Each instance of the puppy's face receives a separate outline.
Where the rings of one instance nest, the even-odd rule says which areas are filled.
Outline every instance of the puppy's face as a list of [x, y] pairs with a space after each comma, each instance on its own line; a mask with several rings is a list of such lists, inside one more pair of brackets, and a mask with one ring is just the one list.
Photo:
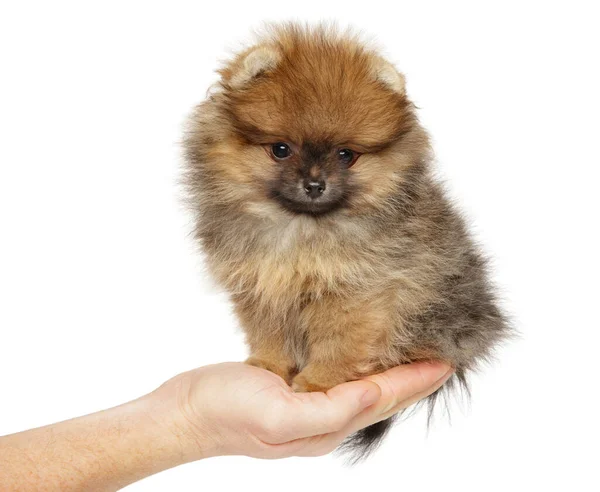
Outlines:
[[277, 165], [273, 168], [274, 176], [268, 181], [269, 195], [287, 209], [297, 213], [320, 214], [332, 211], [344, 204], [352, 192], [348, 169], [352, 166], [360, 155], [358, 151], [333, 142], [303, 140], [297, 143], [290, 140], [263, 145], [267, 153]]
[[252, 201], [269, 200], [295, 214], [324, 215], [343, 209], [352, 211], [375, 206], [391, 194], [402, 179], [402, 170], [410, 165], [416, 147], [427, 146], [422, 133], [415, 139], [414, 133], [419, 128], [404, 90], [404, 78], [389, 63], [352, 40], [318, 31], [309, 32], [287, 27], [278, 31], [273, 38], [244, 52], [222, 70], [222, 90], [218, 95], [219, 117], [228, 121], [231, 131], [217, 152], [220, 171], [228, 176], [230, 195], [237, 184], [239, 196]]

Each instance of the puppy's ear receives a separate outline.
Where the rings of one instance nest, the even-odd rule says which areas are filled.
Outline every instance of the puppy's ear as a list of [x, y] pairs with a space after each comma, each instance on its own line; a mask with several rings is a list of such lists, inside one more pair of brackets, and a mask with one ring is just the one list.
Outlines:
[[393, 65], [384, 59], [377, 57], [373, 63], [373, 73], [375, 78], [389, 88], [401, 95], [406, 94], [405, 79], [404, 75], [397, 71]]
[[223, 73], [224, 77], [231, 87], [237, 89], [244, 87], [254, 79], [260, 75], [271, 70], [275, 69], [281, 58], [280, 52], [272, 46], [258, 46], [241, 55], [234, 65]]

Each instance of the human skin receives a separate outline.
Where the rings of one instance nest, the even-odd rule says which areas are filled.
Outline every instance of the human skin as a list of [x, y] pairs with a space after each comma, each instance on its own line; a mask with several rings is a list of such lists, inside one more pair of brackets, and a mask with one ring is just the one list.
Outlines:
[[221, 455], [244, 455], [257, 458], [282, 458], [292, 456], [317, 456], [329, 453], [349, 434], [392, 415], [434, 392], [452, 375], [452, 369], [442, 362], [403, 365], [364, 379], [339, 385], [326, 392], [296, 393], [278, 376], [265, 370], [240, 363], [225, 363], [202, 367], [176, 376], [148, 395], [114, 408], [48, 426], [0, 437], [0, 491], [91, 491], [114, 491], [148, 476], [185, 463]]

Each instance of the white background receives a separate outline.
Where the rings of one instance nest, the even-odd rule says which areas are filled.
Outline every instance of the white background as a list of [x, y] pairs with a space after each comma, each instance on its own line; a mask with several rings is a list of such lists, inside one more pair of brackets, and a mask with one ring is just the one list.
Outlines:
[[0, 435], [73, 417], [116, 405], [148, 392], [174, 374], [204, 364], [245, 358], [243, 340], [225, 299], [200, 274], [201, 259], [189, 237], [190, 219], [179, 200], [180, 135], [183, 119], [213, 81], [218, 60], [247, 37], [250, 29], [269, 19], [337, 19], [373, 34], [408, 78], [408, 90], [434, 140], [440, 172], [471, 221], [479, 239], [495, 261], [495, 277], [522, 336], [499, 352], [497, 363], [474, 379], [472, 405], [454, 411], [451, 424], [440, 418], [427, 435], [421, 415], [394, 429], [380, 451], [361, 467], [349, 468], [333, 457], [263, 461], [240, 457], [220, 458], [179, 467], [129, 487], [134, 491], [244, 490], [248, 491], [361, 490], [598, 490], [598, 390], [599, 198], [599, 132], [598, 17], [591, 2], [316, 2], [196, 2], [3, 2], [0, 16]]

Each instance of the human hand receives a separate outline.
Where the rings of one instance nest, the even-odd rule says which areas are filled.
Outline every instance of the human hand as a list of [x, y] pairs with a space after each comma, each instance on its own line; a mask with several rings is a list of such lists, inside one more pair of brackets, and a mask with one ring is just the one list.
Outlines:
[[281, 458], [291, 456], [318, 456], [331, 452], [349, 435], [364, 427], [385, 419], [434, 392], [451, 376], [453, 370], [442, 362], [403, 365], [364, 379], [339, 385], [326, 392], [296, 393], [278, 376], [266, 370], [240, 363], [224, 363], [202, 367], [179, 375], [166, 383], [148, 397], [160, 399], [163, 408], [168, 409], [170, 425], [178, 437], [184, 460], [191, 461], [216, 455], [245, 455], [260, 458]]
[[150, 475], [184, 463], [212, 456], [237, 454], [263, 458], [278, 458], [290, 456], [315, 456], [325, 454], [336, 448], [346, 436], [368, 425], [384, 419], [430, 394], [442, 385], [452, 373], [449, 367], [440, 363], [403, 365], [362, 380], [341, 384], [324, 393], [294, 393], [280, 377], [266, 370], [240, 363], [225, 363], [198, 368], [175, 377], [150, 394], [116, 407], [66, 421], [6, 436], [0, 437], [0, 481], [2, 490], [116, 490]]

